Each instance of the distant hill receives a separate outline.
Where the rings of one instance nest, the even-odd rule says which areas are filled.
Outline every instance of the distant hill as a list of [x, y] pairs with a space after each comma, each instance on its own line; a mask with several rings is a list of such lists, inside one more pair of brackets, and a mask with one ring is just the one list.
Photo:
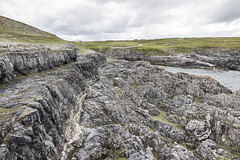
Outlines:
[[18, 42], [37, 43], [59, 43], [66, 42], [55, 35], [41, 30], [29, 25], [23, 23], [18, 21], [12, 20], [12, 19], [1, 16], [0, 17], [0, 42], [3, 41], [9, 41]]

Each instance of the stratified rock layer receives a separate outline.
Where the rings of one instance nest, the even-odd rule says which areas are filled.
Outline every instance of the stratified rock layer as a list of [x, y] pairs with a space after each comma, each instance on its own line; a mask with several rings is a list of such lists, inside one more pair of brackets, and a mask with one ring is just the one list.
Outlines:
[[205, 68], [231, 70], [236, 70], [240, 71], [240, 52], [228, 49], [209, 49], [205, 50], [201, 49], [197, 50], [195, 53], [189, 54], [165, 56], [149, 56], [148, 53], [143, 53], [138, 51], [134, 51], [127, 48], [128, 47], [123, 47], [121, 48], [112, 48], [107, 55], [113, 57], [113, 58], [122, 59], [130, 61], [149, 61], [151, 64], [158, 65], [173, 66], [178, 67], [199, 68]]
[[76, 61], [77, 55], [76, 48], [73, 46], [63, 46], [65, 47], [60, 50], [52, 50], [49, 48], [43, 48], [43, 47], [35, 49], [27, 48], [29, 49], [21, 49], [7, 50], [7, 54], [0, 55], [0, 82], [2, 82], [6, 83], [16, 78], [16, 75], [20, 74], [24, 74], [24, 75], [32, 73], [41, 72], [41, 71], [54, 68], [64, 64], [67, 64], [73, 61]]
[[163, 68], [139, 61], [133, 62], [123, 60], [109, 59], [106, 63], [106, 57], [100, 54], [92, 54], [87, 56], [77, 55], [76, 62], [39, 73], [32, 74], [2, 86], [0, 92], [1, 96], [0, 101], [0, 129], [0, 159], [57, 159], [87, 160], [92, 159], [128, 159], [133, 160], [146, 159], [150, 160], [161, 159], [235, 159], [239, 158], [240, 128], [240, 97], [209, 77], [202, 77], [179, 73], [175, 74], [166, 72]]

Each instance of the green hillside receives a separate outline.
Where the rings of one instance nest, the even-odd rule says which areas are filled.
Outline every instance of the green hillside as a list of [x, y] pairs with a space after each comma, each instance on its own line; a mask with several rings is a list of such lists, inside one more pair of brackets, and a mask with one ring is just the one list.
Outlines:
[[118, 47], [137, 46], [141, 45], [139, 46], [141, 47], [131, 48], [129, 49], [134, 50], [140, 51], [146, 53], [150, 55], [168, 55], [174, 53], [191, 53], [199, 49], [212, 49], [227, 48], [236, 50], [240, 50], [240, 37], [218, 37], [214, 38], [169, 38], [165, 39], [143, 40], [139, 40], [117, 41], [100, 41], [88, 42], [84, 42], [84, 45], [90, 49], [101, 52], [105, 52], [107, 51], [112, 47]]
[[0, 42], [10, 41], [11, 42], [30, 43], [62, 43], [66, 42], [55, 35], [49, 33], [38, 29], [29, 25], [25, 24], [21, 22], [17, 21], [1, 16], [0, 17]]
[[119, 47], [136, 46], [140, 47], [130, 48], [131, 50], [138, 51], [145, 53], [149, 55], [165, 55], [174, 54], [191, 53], [197, 50], [201, 49], [214, 49], [225, 48], [237, 50], [240, 50], [240, 37], [221, 37], [189, 38], [173, 38], [159, 39], [147, 40], [143, 39], [139, 40], [128, 40], [114, 41], [116, 40], [108, 41], [98, 41], [84, 42], [66, 41], [60, 38], [53, 34], [43, 31], [31, 26], [18, 21], [13, 20], [2, 16], [0, 16], [0, 42], [8, 42], [31, 43], [54, 44], [74, 44], [78, 49], [83, 51], [86, 48], [94, 50], [100, 52], [105, 53], [111, 49], [111, 47]]

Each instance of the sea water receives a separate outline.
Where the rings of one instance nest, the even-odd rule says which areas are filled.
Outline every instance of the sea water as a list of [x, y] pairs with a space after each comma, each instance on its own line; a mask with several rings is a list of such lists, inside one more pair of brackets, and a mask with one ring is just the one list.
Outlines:
[[216, 80], [221, 84], [226, 87], [232, 90], [233, 92], [240, 89], [240, 71], [234, 71], [230, 70], [228, 71], [207, 69], [195, 69], [174, 67], [164, 66], [165, 70], [173, 73], [182, 72], [187, 73], [193, 75], [206, 75], [210, 76]]

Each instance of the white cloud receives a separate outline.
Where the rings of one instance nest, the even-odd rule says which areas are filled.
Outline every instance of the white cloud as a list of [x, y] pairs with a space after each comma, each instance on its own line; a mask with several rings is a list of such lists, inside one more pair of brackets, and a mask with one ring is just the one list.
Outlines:
[[0, 7], [0, 14], [4, 16], [18, 20], [54, 34], [66, 39], [73, 40], [77, 39], [88, 40], [126, 39], [143, 39], [171, 37], [218, 36], [239, 36], [238, 28], [240, 27], [240, 11], [235, 7], [240, 5], [240, 1], [236, 0], [216, 0], [212, 1], [206, 0], [158, 0], [75, 0], [30, 0], [1, 0]]

